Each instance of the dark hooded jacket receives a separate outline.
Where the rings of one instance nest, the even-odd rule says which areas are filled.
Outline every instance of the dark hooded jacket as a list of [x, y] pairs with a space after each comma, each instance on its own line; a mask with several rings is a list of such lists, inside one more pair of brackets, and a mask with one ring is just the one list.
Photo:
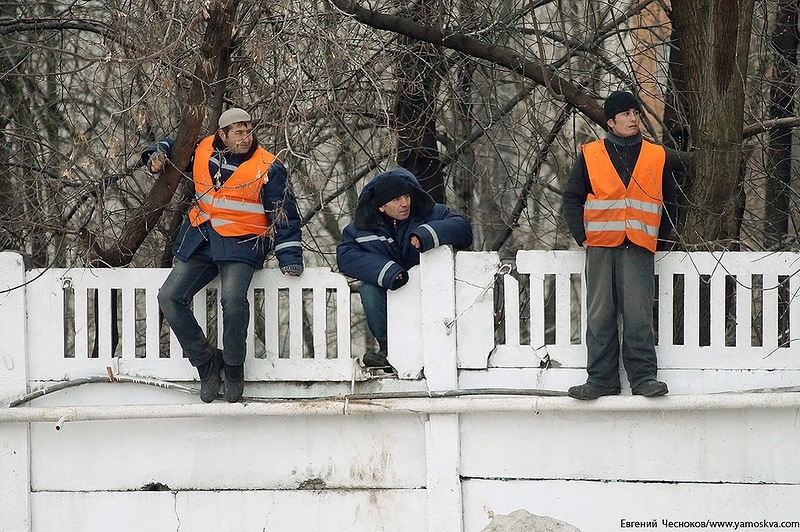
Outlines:
[[[340, 272], [353, 278], [385, 288], [395, 290], [408, 280], [407, 270], [420, 263], [420, 253], [441, 245], [451, 245], [459, 251], [472, 245], [472, 228], [467, 219], [453, 212], [444, 205], [436, 203], [421, 187], [415, 176], [406, 169], [396, 168], [376, 175], [364, 188], [359, 197], [354, 219], [343, 230], [342, 241], [337, 248], [337, 261]], [[375, 184], [390, 176], [398, 176], [408, 181], [411, 199], [411, 211], [409, 217], [396, 225], [380, 211], [375, 198]], [[416, 236], [422, 245], [419, 250], [410, 244], [411, 236]]]
[[[173, 247], [173, 253], [178, 259], [185, 261], [205, 242], [209, 242], [211, 256], [214, 261], [231, 261], [247, 263], [257, 269], [262, 268], [267, 255], [273, 248], [281, 270], [288, 269], [298, 273], [303, 272], [300, 217], [295, 198], [289, 186], [287, 171], [284, 165], [277, 159], [270, 166], [267, 179], [261, 188], [261, 200], [270, 224], [270, 233], [274, 238], [258, 237], [254, 235], [234, 237], [225, 237], [216, 232], [208, 221], [194, 228], [186, 217], [177, 234]], [[239, 156], [228, 154], [223, 157], [229, 176], [236, 166], [253, 156], [258, 146], [256, 135], [249, 151]], [[174, 143], [173, 139], [165, 138], [147, 148], [142, 154], [142, 164], [147, 165], [150, 157], [156, 151], [164, 152], [168, 157]], [[222, 156], [225, 146], [218, 134], [214, 135], [214, 144], [218, 158]]]

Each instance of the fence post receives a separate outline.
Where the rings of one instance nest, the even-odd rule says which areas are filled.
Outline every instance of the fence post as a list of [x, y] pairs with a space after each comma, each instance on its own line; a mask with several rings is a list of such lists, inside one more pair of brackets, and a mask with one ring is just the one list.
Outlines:
[[[455, 254], [451, 246], [441, 246], [421, 254], [420, 271], [421, 325], [425, 377], [430, 391], [455, 390], [458, 386], [455, 317]], [[426, 424], [426, 448], [428, 515], [428, 530], [432, 532], [442, 530], [457, 532], [463, 530], [463, 507], [460, 477], [460, 435], [458, 414], [431, 414]]]
[[427, 481], [426, 487], [428, 510], [428, 532], [446, 531], [451, 532], [463, 532], [463, 510], [462, 491], [460, 479], [460, 419], [458, 414], [431, 414], [425, 425], [426, 431], [426, 459]]
[[420, 263], [421, 277], [420, 281], [421, 303], [421, 326], [424, 357], [424, 370], [428, 388], [437, 391], [457, 389], [457, 370], [456, 337], [454, 320], [455, 316], [455, 255], [451, 246], [440, 246], [422, 254]]
[[495, 347], [494, 326], [494, 291], [495, 279], [501, 266], [498, 252], [485, 252], [463, 251], [456, 254], [455, 302], [457, 343], [457, 367], [461, 369], [487, 369], [489, 356]]
[[[25, 287], [25, 270], [22, 256], [12, 252], [0, 252], [0, 348], [0, 390], [2, 394], [0, 408], [8, 408], [9, 401], [27, 392], [26, 328]], [[3, 486], [0, 490], [0, 529], [6, 531], [27, 531], [30, 527], [30, 458], [29, 427], [28, 423], [2, 423], [0, 427], [0, 478]]]
[[397, 290], [390, 290], [387, 294], [387, 321], [388, 359], [391, 365], [395, 368], [400, 379], [412, 380], [421, 378], [424, 366], [424, 360], [423, 337], [421, 329], [421, 305], [420, 266], [415, 266], [409, 270], [409, 279], [406, 285]]

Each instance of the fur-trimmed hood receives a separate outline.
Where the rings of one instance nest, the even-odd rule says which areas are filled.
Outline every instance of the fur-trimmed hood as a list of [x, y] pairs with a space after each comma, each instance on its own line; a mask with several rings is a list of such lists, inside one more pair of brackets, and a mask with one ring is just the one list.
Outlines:
[[375, 187], [381, 180], [391, 176], [400, 177], [408, 182], [411, 199], [411, 210], [410, 217], [414, 219], [421, 219], [434, 208], [435, 203], [429, 194], [422, 189], [416, 177], [409, 171], [404, 168], [395, 168], [378, 174], [365, 186], [359, 196], [356, 210], [353, 221], [356, 228], [362, 230], [369, 230], [374, 229], [380, 225], [383, 215], [379, 210], [382, 204], [377, 206], [375, 196]]

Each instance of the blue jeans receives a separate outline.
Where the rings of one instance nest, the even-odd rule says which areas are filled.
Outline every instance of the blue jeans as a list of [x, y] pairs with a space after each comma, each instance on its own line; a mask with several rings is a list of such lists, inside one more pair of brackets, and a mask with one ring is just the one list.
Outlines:
[[221, 284], [220, 297], [222, 309], [223, 337], [223, 357], [226, 365], [238, 366], [244, 363], [246, 352], [246, 342], [250, 311], [247, 294], [255, 269], [248, 264], [230, 261], [213, 261], [210, 255], [208, 244], [202, 246], [186, 261], [176, 260], [173, 268], [159, 291], [158, 299], [160, 308], [192, 365], [197, 367], [212, 359], [214, 346], [210, 345], [195, 317], [191, 307], [193, 298], [197, 293], [219, 275]]
[[387, 354], [387, 289], [381, 287], [373, 284], [363, 283], [359, 288], [359, 292], [367, 323], [369, 329], [378, 342], [380, 353]]

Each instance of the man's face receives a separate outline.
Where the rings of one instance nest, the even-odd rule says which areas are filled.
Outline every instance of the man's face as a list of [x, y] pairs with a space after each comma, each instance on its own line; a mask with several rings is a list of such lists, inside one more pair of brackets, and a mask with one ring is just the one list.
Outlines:
[[630, 137], [639, 133], [640, 114], [638, 110], [634, 109], [630, 109], [616, 114], [614, 118], [608, 120], [607, 123], [612, 132], [613, 133], [620, 137]]
[[379, 211], [394, 219], [400, 221], [402, 221], [408, 218], [410, 214], [411, 202], [410, 194], [404, 194], [388, 202], [379, 208]]
[[226, 147], [234, 154], [244, 154], [249, 150], [253, 139], [252, 135], [253, 127], [251, 122], [242, 122], [231, 125], [227, 132], [223, 129], [219, 129], [219, 135]]

